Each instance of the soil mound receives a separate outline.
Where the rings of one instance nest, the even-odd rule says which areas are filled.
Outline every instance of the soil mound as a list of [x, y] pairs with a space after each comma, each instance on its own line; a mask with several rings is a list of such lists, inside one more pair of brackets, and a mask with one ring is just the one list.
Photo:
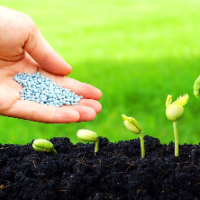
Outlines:
[[84, 144], [80, 143], [73, 145], [68, 138], [53, 138], [50, 140], [53, 144], [58, 154], [36, 152], [32, 147], [32, 143], [25, 145], [14, 145], [8, 144], [4, 145], [0, 145], [0, 199], [7, 200], [19, 199], [52, 200], [64, 199], [75, 200], [81, 199], [86, 200], [113, 199], [126, 200], [152, 200], [162, 199], [179, 200], [200, 199], [200, 150], [199, 145], [180, 145], [180, 157], [174, 157], [174, 142], [167, 145], [160, 144], [159, 140], [152, 137], [144, 136], [146, 155], [145, 159], [140, 159], [140, 143], [139, 139], [128, 141], [121, 141], [117, 143], [111, 143], [105, 138], [99, 137], [99, 152], [94, 156], [94, 144]]

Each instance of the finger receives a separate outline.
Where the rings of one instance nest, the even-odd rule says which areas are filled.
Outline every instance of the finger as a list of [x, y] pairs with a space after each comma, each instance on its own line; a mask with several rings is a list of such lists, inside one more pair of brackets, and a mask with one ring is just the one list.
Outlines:
[[87, 106], [93, 108], [97, 114], [102, 110], [102, 106], [101, 105], [98, 101], [91, 99], [81, 99], [78, 104], [81, 105]]
[[62, 82], [61, 81], [61, 86], [65, 88], [69, 88], [72, 92], [74, 92], [79, 95], [82, 95], [84, 98], [97, 100], [101, 99], [102, 95], [102, 92], [97, 88], [91, 85], [84, 83], [78, 81], [74, 79], [66, 77], [65, 76]]
[[77, 95], [81, 95], [85, 98], [91, 99], [98, 100], [102, 97], [102, 92], [97, 88], [91, 85], [84, 83], [81, 82], [74, 79], [68, 77], [54, 76], [54, 75], [47, 72], [41, 69], [37, 70], [46, 77], [48, 77], [50, 78], [58, 84], [60, 84], [63, 88], [67, 88], [71, 90], [71, 91], [76, 93]]
[[71, 66], [67, 63], [64, 60], [48, 43], [44, 38], [35, 24], [31, 19], [30, 25], [31, 23], [31, 27], [30, 31], [29, 36], [24, 46], [25, 52], [26, 50], [40, 66], [47, 71], [54, 74], [61, 75], [68, 75], [71, 71]]
[[80, 118], [80, 116], [79, 112], [72, 108], [68, 106], [58, 107], [47, 106], [35, 103], [30, 101], [24, 100], [18, 100], [11, 108], [4, 113], [2, 114], [4, 115], [17, 118], [34, 121], [40, 122], [53, 123], [69, 123], [78, 122]]
[[92, 107], [80, 105], [76, 106], [71, 106], [71, 109], [76, 110], [79, 114], [80, 115], [79, 122], [89, 121], [93, 120], [96, 116], [96, 112], [95, 111]]

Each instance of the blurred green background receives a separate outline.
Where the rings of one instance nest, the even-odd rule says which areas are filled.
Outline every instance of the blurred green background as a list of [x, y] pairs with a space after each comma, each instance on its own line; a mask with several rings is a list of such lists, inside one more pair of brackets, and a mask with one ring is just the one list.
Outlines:
[[143, 129], [143, 134], [157, 137], [162, 143], [167, 143], [174, 140], [172, 123], [167, 120], [165, 114], [165, 104], [168, 93], [172, 95], [173, 101], [180, 95], [189, 94], [189, 101], [186, 105], [184, 115], [178, 122], [180, 144], [187, 143], [200, 143], [200, 101], [193, 96], [193, 85], [194, 81], [200, 73], [200, 1], [196, 0], [100, 0], [0, 0], [1, 5], [26, 13], [32, 17], [46, 39], [52, 46], [74, 69], [69, 77], [94, 85], [102, 90], [103, 96], [100, 101], [103, 107], [102, 112], [91, 122], [67, 124], [51, 124], [39, 123], [0, 116], [0, 123], [1, 143], [26, 144], [36, 138], [69, 137], [73, 143], [78, 142], [76, 135], [77, 130], [84, 128], [97, 132], [99, 136], [106, 136], [110, 141], [129, 140], [138, 137], [127, 130], [123, 125], [122, 114], [136, 118], [139, 122]]

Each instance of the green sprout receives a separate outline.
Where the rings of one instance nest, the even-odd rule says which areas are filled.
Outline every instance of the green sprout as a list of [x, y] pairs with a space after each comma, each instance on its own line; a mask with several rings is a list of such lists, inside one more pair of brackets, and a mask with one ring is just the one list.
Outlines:
[[95, 132], [88, 130], [82, 129], [77, 132], [77, 137], [82, 140], [86, 142], [94, 142], [95, 146], [94, 150], [95, 156], [97, 151], [98, 153], [99, 147], [99, 142], [97, 134]]
[[166, 115], [168, 119], [168, 120], [173, 122], [174, 133], [175, 143], [175, 155], [176, 157], [179, 156], [179, 149], [178, 138], [177, 121], [183, 114], [184, 113], [184, 109], [183, 107], [187, 102], [189, 97], [186, 93], [183, 97], [181, 96], [178, 98], [177, 99], [175, 102], [171, 103], [172, 99], [172, 96], [170, 95], [167, 96], [166, 105]]
[[142, 130], [140, 125], [135, 119], [131, 117], [127, 117], [127, 116], [123, 114], [122, 117], [124, 121], [124, 124], [128, 130], [136, 134], [139, 134], [140, 135], [140, 139], [141, 153], [141, 158], [145, 158], [145, 152], [144, 141], [141, 130]]
[[53, 144], [49, 141], [44, 139], [37, 139], [36, 141], [35, 139], [32, 145], [32, 146], [36, 151], [45, 152], [51, 152], [55, 154], [57, 154], [57, 152], [54, 148]]
[[200, 97], [200, 76], [198, 76], [198, 77], [195, 81], [193, 87], [194, 91], [194, 95], [197, 99], [198, 98]]

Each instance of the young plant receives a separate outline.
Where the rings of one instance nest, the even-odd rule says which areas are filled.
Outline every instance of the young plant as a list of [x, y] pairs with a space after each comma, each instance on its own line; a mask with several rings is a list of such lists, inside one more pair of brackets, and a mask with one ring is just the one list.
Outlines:
[[34, 141], [32, 145], [32, 146], [36, 151], [45, 152], [51, 152], [55, 154], [57, 154], [57, 151], [55, 150], [53, 145], [50, 141], [42, 139], [36, 139], [38, 140], [34, 140]]
[[97, 151], [98, 153], [99, 147], [99, 142], [97, 134], [95, 132], [88, 130], [82, 129], [77, 132], [77, 137], [82, 140], [86, 142], [94, 142], [95, 146], [94, 151], [95, 156]]
[[166, 105], [166, 115], [168, 119], [169, 120], [173, 122], [174, 133], [175, 143], [175, 155], [176, 157], [179, 156], [179, 149], [178, 138], [177, 121], [183, 114], [184, 113], [184, 109], [183, 107], [187, 102], [189, 97], [186, 93], [183, 97], [181, 96], [178, 98], [177, 99], [175, 102], [171, 103], [172, 99], [172, 96], [170, 95], [167, 96]]
[[198, 77], [195, 81], [193, 87], [194, 91], [194, 95], [197, 99], [198, 98], [200, 97], [200, 76], [198, 76]]
[[127, 117], [127, 116], [123, 114], [122, 117], [124, 121], [124, 124], [128, 130], [136, 134], [139, 134], [140, 138], [141, 154], [141, 158], [145, 158], [145, 152], [144, 141], [141, 130], [142, 130], [140, 125], [135, 119], [131, 117]]

